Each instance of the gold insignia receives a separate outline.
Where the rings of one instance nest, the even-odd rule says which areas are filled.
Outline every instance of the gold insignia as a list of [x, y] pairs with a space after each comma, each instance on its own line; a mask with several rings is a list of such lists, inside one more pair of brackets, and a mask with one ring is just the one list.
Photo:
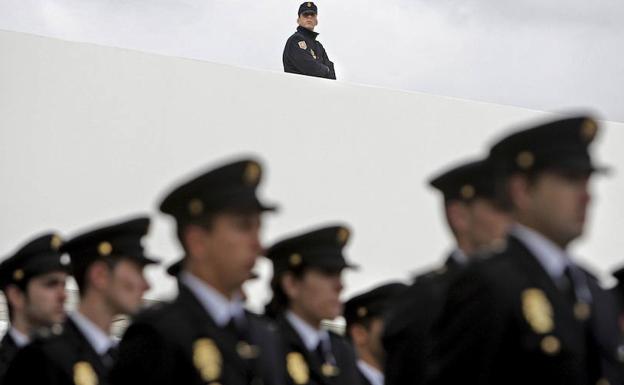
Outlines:
[[542, 339], [541, 344], [540, 344], [542, 349], [545, 353], [549, 355], [553, 355], [557, 354], [560, 350], [561, 346], [560, 342], [558, 338], [553, 336], [547, 336]]
[[201, 215], [204, 209], [204, 206], [201, 200], [197, 199], [191, 199], [188, 204], [188, 209], [189, 213], [193, 216], [197, 216]]
[[475, 187], [469, 184], [465, 184], [467, 185], [462, 186], [460, 192], [462, 198], [467, 200], [472, 199], [475, 195]]
[[301, 264], [302, 262], [302, 258], [300, 254], [296, 253], [292, 254], [291, 254], [289, 258], [289, 262], [290, 266], [295, 267]]
[[22, 269], [18, 269], [13, 272], [13, 279], [16, 281], [21, 281], [24, 277], [24, 272]]
[[526, 170], [530, 169], [533, 165], [535, 161], [535, 158], [533, 154], [529, 151], [523, 151], [518, 154], [516, 158], [516, 162], [519, 167], [524, 170]]
[[337, 239], [340, 244], [345, 244], [349, 238], [350, 234], [349, 230], [347, 228], [341, 227], [338, 231], [337, 235]]
[[244, 175], [244, 181], [249, 185], [253, 185], [257, 184], [260, 177], [261, 171], [260, 167], [257, 163], [253, 162], [249, 162], [245, 170]]
[[248, 344], [247, 342], [241, 341], [237, 344], [236, 348], [237, 352], [241, 358], [246, 359], [254, 359], [258, 357], [259, 355], [259, 349], [257, 346]]
[[550, 303], [542, 290], [534, 288], [524, 289], [522, 293], [522, 308], [524, 316], [526, 320], [534, 331], [539, 334], [543, 334], [551, 332], [554, 328], [553, 313], [552, 305]]
[[50, 246], [53, 250], [58, 251], [62, 245], [62, 240], [59, 236], [55, 234], [56, 235], [52, 235], [50, 243]]
[[307, 45], [305, 41], [299, 41], [298, 44], [300, 48], [305, 50], [307, 49]]
[[362, 306], [357, 309], [357, 315], [362, 318], [366, 316], [368, 313], [368, 311], [366, 307]]
[[98, 378], [91, 364], [85, 361], [80, 361], [75, 363], [73, 367], [73, 379], [75, 385], [98, 385]]
[[314, 59], [317, 59], [317, 55], [316, 57], [315, 53], [313, 49], [310, 49], [310, 51]]
[[338, 376], [340, 372], [339, 368], [333, 365], [328, 363], [324, 363], [321, 368], [321, 370], [324, 376], [329, 377], [333, 377]]
[[596, 385], [610, 385], [610, 383], [607, 379], [603, 378], [600, 378], [596, 383]]
[[588, 303], [580, 302], [575, 304], [573, 309], [575, 317], [579, 320], [581, 321], [585, 321], [586, 320], [590, 317], [591, 313], [591, 309]]
[[589, 141], [594, 140], [593, 139], [597, 133], [598, 127], [597, 123], [592, 119], [585, 119], [582, 125], [580, 130], [580, 134], [582, 138], [583, 139], [589, 142]]
[[101, 256], [107, 256], [111, 254], [112, 252], [112, 246], [109, 242], [103, 241], [105, 242], [101, 242], [98, 246], [98, 252], [100, 255]]
[[295, 352], [289, 352], [286, 358], [287, 370], [290, 376], [293, 380], [295, 384], [300, 385], [308, 383], [309, 379], [309, 369], [301, 353]]
[[222, 361], [221, 353], [212, 339], [206, 338], [200, 338], [193, 343], [193, 363], [204, 381], [209, 382], [217, 380], [221, 376]]

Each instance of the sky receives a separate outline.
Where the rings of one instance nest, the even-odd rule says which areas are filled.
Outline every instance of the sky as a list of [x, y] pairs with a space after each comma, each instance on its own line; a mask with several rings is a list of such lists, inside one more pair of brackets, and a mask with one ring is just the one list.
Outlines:
[[[624, 3], [616, 0], [598, 0], [590, 2], [577, 0], [524, 1], [444, 0], [343, 0], [339, 1], [318, 1], [320, 39], [334, 63], [339, 81], [415, 91], [549, 111], [589, 108], [608, 120], [624, 122], [624, 56], [621, 49], [624, 44]], [[259, 2], [236, 0], [0, 0], [0, 29], [10, 30], [184, 57], [271, 71], [282, 71], [281, 59], [284, 42], [294, 30], [298, 1], [266, 0]]]

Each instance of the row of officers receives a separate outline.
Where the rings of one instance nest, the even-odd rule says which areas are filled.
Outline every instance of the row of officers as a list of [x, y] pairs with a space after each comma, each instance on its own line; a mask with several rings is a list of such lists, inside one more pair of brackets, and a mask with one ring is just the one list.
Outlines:
[[[588, 149], [599, 128], [591, 117], [578, 116], [525, 127], [499, 140], [484, 158], [456, 165], [435, 176], [429, 183], [443, 195], [444, 213], [456, 246], [442, 266], [417, 277], [409, 286], [392, 281], [340, 303], [342, 270], [356, 268], [342, 252], [351, 232], [344, 224], [326, 226], [289, 236], [264, 250], [259, 240], [262, 213], [276, 209], [256, 196], [263, 170], [255, 160], [241, 160], [223, 165], [177, 184], [163, 199], [158, 209], [176, 220], [176, 234], [185, 256], [167, 269], [178, 280], [178, 296], [172, 301], [140, 310], [142, 296], [149, 287], [143, 275], [144, 266], [158, 262], [141, 247], [150, 225], [146, 216], [91, 229], [65, 242], [52, 232], [33, 239], [0, 263], [0, 283], [6, 299], [11, 325], [3, 339], [0, 356], [0, 383], [9, 385], [26, 384], [124, 385], [129, 384], [295, 385], [502, 384], [548, 384], [591, 385], [624, 384], [624, 352], [621, 321], [622, 297], [617, 290], [604, 290], [594, 276], [575, 262], [568, 252], [568, 244], [583, 234], [590, 196], [588, 186], [591, 177], [606, 170], [593, 162]], [[259, 254], [273, 262], [272, 299], [261, 316], [244, 308], [243, 282], [254, 278], [252, 270]], [[65, 315], [65, 281], [72, 275], [81, 295], [77, 310]], [[109, 337], [112, 321], [121, 313], [134, 319], [118, 343]], [[346, 318], [347, 332], [344, 337], [321, 328], [321, 321], [342, 315]]]

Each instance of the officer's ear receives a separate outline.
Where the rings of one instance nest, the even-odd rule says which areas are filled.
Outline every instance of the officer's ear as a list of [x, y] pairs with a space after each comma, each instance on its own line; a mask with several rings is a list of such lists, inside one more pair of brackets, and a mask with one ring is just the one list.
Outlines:
[[532, 184], [527, 175], [521, 174], [516, 174], [509, 177], [507, 184], [507, 192], [513, 208], [521, 211], [525, 211], [531, 203], [532, 198], [531, 190]]
[[445, 208], [447, 220], [453, 234], [457, 236], [465, 233], [470, 225], [469, 211], [467, 206], [464, 202], [457, 200], [452, 200], [446, 203]]
[[280, 280], [281, 287], [289, 300], [292, 300], [298, 298], [300, 290], [300, 283], [298, 279], [290, 272], [285, 272]]
[[110, 279], [111, 271], [108, 264], [103, 260], [97, 260], [90, 265], [87, 269], [86, 273], [87, 281], [87, 291], [89, 287], [96, 289], [97, 291], [102, 291], [106, 289], [108, 285]]
[[16, 286], [17, 285], [10, 284], [5, 288], [5, 293], [6, 299], [11, 308], [16, 311], [20, 311], [24, 309], [26, 305], [26, 293]]

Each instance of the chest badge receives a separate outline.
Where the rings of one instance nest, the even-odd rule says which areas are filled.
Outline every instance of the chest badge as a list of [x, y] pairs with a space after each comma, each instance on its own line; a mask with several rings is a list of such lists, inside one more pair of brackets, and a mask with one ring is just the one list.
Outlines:
[[317, 59], [317, 55], [316, 57], [315, 53], [313, 49], [310, 49], [310, 51], [314, 59]]
[[553, 309], [551, 304], [542, 290], [535, 288], [524, 289], [522, 293], [522, 310], [526, 320], [535, 333], [542, 334], [551, 332], [554, 328]]
[[299, 41], [298, 44], [298, 46], [302, 49], [306, 50], [307, 49], [307, 45], [305, 41]]
[[286, 358], [287, 369], [288, 373], [293, 380], [296, 385], [302, 385], [308, 383], [309, 379], [309, 369], [301, 353], [297, 352], [289, 352]]
[[221, 376], [222, 363], [222, 359], [220, 351], [212, 339], [206, 338], [200, 338], [193, 343], [193, 363], [204, 381], [209, 382], [217, 380]]
[[75, 385], [98, 385], [98, 378], [91, 364], [85, 361], [80, 361], [75, 363], [73, 367], [73, 378]]

